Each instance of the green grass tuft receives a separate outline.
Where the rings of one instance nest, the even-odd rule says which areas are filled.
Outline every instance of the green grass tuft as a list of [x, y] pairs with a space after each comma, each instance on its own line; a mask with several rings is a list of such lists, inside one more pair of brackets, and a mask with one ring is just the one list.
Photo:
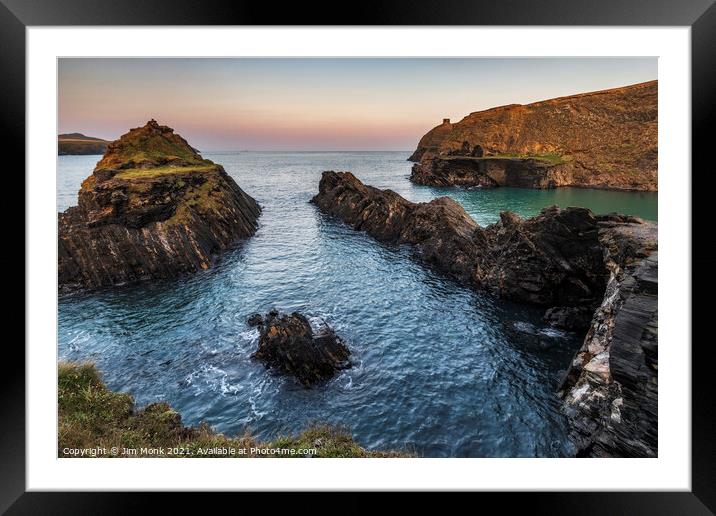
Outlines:
[[166, 175], [187, 173], [194, 172], [206, 172], [216, 170], [217, 166], [214, 164], [207, 164], [203, 165], [181, 166], [162, 166], [144, 169], [138, 168], [127, 169], [123, 170], [114, 176], [115, 178], [120, 179], [155, 178]]

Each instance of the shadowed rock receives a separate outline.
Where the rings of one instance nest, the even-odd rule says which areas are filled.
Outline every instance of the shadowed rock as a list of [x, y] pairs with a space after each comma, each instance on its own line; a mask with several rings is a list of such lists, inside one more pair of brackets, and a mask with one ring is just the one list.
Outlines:
[[167, 278], [210, 267], [218, 254], [239, 239], [252, 235], [256, 230], [260, 208], [256, 201], [245, 193], [221, 166], [203, 158], [182, 138], [169, 127], [161, 126], [152, 120], [142, 127], [133, 129], [111, 144], [91, 175], [83, 181], [78, 197], [78, 204], [59, 214], [58, 265], [58, 282], [61, 290], [108, 286], [155, 278]]
[[381, 190], [362, 184], [351, 172], [323, 172], [318, 193], [311, 201], [322, 211], [384, 242], [414, 246], [421, 260], [451, 275], [463, 284], [488, 290], [506, 298], [548, 307], [545, 317], [552, 324], [572, 330], [589, 330], [562, 383], [561, 394], [572, 428], [571, 436], [580, 455], [641, 457], [656, 455], [657, 350], [658, 340], [657, 305], [657, 225], [634, 217], [616, 214], [596, 215], [584, 208], [545, 208], [537, 216], [524, 220], [514, 213], [502, 212], [498, 222], [483, 228], [476, 224], [458, 203], [448, 198], [440, 198], [427, 203], [413, 203], [389, 190]]
[[603, 250], [598, 238], [599, 218], [584, 208], [546, 208], [536, 217], [524, 221], [514, 213], [502, 212], [499, 222], [484, 228], [478, 226], [458, 203], [445, 196], [426, 203], [413, 203], [389, 190], [381, 190], [362, 184], [351, 172], [323, 172], [318, 194], [312, 200], [321, 210], [384, 242], [414, 245], [421, 260], [456, 277], [465, 283], [489, 290], [505, 298], [546, 306], [588, 306], [595, 308], [601, 300], [608, 274], [603, 262]]
[[338, 371], [350, 367], [349, 357], [350, 353], [349, 349], [328, 325], [324, 325], [318, 332], [314, 333], [307, 318], [296, 311], [288, 316], [273, 310], [263, 318], [257, 314], [250, 317], [248, 321], [250, 325], [259, 327], [260, 334], [258, 348], [252, 356], [262, 361], [266, 366], [295, 376], [306, 388], [318, 382], [330, 379]]

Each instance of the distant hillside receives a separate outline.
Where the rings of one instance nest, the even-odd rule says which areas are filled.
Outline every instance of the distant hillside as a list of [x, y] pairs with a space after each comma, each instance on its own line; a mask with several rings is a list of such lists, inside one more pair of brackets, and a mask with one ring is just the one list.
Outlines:
[[559, 177], [554, 182], [556, 186], [582, 186], [647, 190], [657, 190], [657, 130], [658, 110], [657, 101], [658, 85], [657, 80], [623, 87], [557, 98], [525, 105], [513, 104], [471, 113], [456, 124], [446, 120], [422, 137], [410, 160], [423, 162], [461, 157], [481, 158], [502, 157], [543, 159], [559, 165]]
[[92, 137], [79, 133], [67, 133], [58, 135], [58, 155], [103, 155], [109, 142], [100, 138]]

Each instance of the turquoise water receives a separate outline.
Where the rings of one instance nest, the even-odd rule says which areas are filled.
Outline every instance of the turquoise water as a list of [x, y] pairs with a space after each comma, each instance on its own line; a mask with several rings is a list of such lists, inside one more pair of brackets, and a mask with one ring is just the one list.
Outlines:
[[[186, 425], [206, 421], [228, 435], [249, 429], [261, 439], [300, 430], [313, 421], [346, 425], [360, 444], [369, 448], [408, 448], [428, 457], [568, 456], [571, 452], [566, 425], [554, 393], [560, 375], [581, 343], [576, 336], [553, 330], [540, 322], [541, 310], [503, 302], [459, 286], [415, 261], [410, 249], [387, 246], [326, 217], [307, 201], [316, 193], [321, 170], [350, 170], [369, 185], [392, 189], [411, 200], [422, 201], [442, 195], [453, 195], [481, 225], [495, 221], [500, 209], [511, 209], [527, 217], [550, 203], [584, 204], [598, 211], [619, 211], [656, 219], [656, 196], [584, 190], [445, 190], [415, 186], [407, 180], [410, 169], [405, 153], [206, 153], [206, 157], [220, 163], [264, 209], [257, 234], [225, 254], [215, 268], [173, 281], [158, 282], [60, 298], [59, 303], [59, 359], [96, 361], [110, 388], [132, 393], [140, 405], [164, 399], [180, 412]], [[290, 378], [276, 375], [248, 357], [256, 348], [257, 333], [244, 323], [249, 314], [271, 310], [300, 311], [332, 325], [352, 349], [355, 366], [322, 385], [306, 391]], [[58, 159], [58, 210], [74, 205], [81, 180], [91, 172], [98, 156], [63, 156]]]

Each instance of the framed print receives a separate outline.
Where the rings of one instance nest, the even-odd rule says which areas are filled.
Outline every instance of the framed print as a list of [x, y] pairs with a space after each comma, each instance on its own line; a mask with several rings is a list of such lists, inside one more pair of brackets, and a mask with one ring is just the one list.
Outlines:
[[112, 3], [3, 1], [3, 112], [10, 150], [25, 148], [26, 344], [4, 382], [8, 413], [3, 452], [3, 508], [13, 513], [81, 510], [127, 512], [122, 496], [81, 491], [531, 491], [506, 503], [557, 512], [584, 505], [584, 511], [708, 514], [713, 510], [713, 422], [705, 345], [693, 337], [692, 266], [706, 264], [706, 230], [692, 183], [705, 157], [713, 110], [715, 10], [710, 2], [655, 3], [513, 2], [510, 10], [493, 3], [392, 4], [374, 12], [359, 7], [349, 20], [284, 11], [179, 2]]

